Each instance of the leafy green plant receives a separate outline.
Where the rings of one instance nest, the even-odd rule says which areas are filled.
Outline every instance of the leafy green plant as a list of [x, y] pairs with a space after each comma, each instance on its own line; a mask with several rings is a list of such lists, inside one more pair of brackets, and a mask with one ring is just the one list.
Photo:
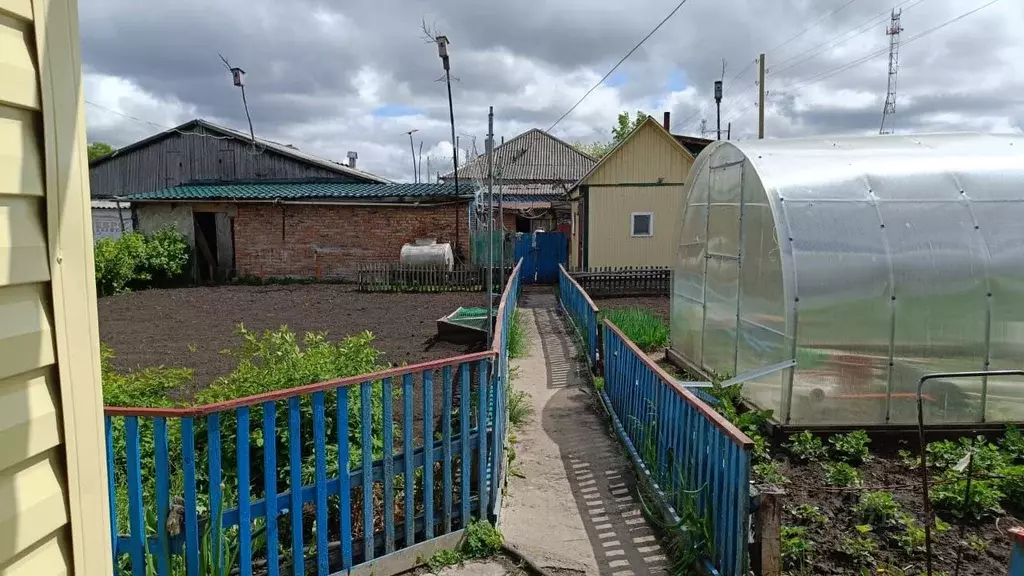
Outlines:
[[965, 501], [966, 489], [966, 479], [958, 480], [939, 483], [930, 491], [931, 500], [936, 509], [945, 513], [954, 518], [962, 520], [974, 519], [978, 521], [998, 516], [1004, 513], [1001, 503], [1005, 496], [996, 486], [993, 481], [974, 479], [971, 485], [970, 502]]
[[784, 484], [789, 483], [789, 479], [781, 472], [780, 464], [772, 459], [767, 461], [754, 464], [753, 469], [754, 475], [759, 484], [769, 484], [778, 486]]
[[855, 525], [856, 535], [843, 538], [840, 544], [840, 551], [853, 559], [857, 566], [869, 566], [874, 565], [875, 561], [874, 554], [879, 550], [878, 543], [870, 537], [872, 530], [872, 526], [868, 525]]
[[825, 475], [825, 479], [828, 484], [843, 487], [856, 487], [861, 485], [861, 477], [858, 471], [850, 465], [844, 462], [826, 462], [822, 464]]
[[805, 566], [813, 549], [813, 543], [806, 537], [807, 531], [807, 527], [797, 526], [783, 526], [781, 530], [781, 545], [780, 550], [784, 566], [789, 569], [799, 569]]
[[492, 556], [500, 551], [504, 543], [502, 534], [486, 520], [481, 520], [470, 523], [466, 528], [466, 539], [462, 549], [463, 554], [468, 558], [483, 558]]
[[669, 328], [663, 320], [649, 311], [641, 308], [624, 308], [600, 311], [601, 319], [608, 319], [616, 326], [633, 342], [643, 351], [650, 352], [666, 347], [669, 340]]
[[525, 328], [523, 324], [521, 310], [517, 309], [513, 313], [511, 322], [508, 333], [508, 353], [511, 358], [522, 358], [528, 353], [528, 345]]
[[890, 527], [898, 525], [903, 515], [901, 508], [891, 492], [880, 491], [878, 492], [866, 492], [861, 495], [858, 502], [853, 509], [857, 517], [864, 522], [875, 527]]
[[105, 238], [97, 241], [94, 250], [95, 274], [98, 295], [105, 296], [135, 290], [166, 285], [177, 280], [183, 272], [188, 261], [190, 250], [184, 236], [175, 230], [171, 225], [147, 236], [137, 232], [129, 232], [116, 239]]
[[465, 558], [458, 550], [450, 549], [443, 549], [434, 553], [427, 561], [427, 565], [431, 572], [436, 573], [446, 567], [457, 565], [464, 562]]
[[870, 456], [868, 445], [871, 441], [865, 430], [857, 430], [846, 434], [837, 434], [829, 438], [833, 455], [838, 459], [845, 462], [856, 465], [868, 460]]
[[506, 385], [507, 410], [509, 422], [513, 428], [518, 428], [528, 423], [532, 420], [534, 413], [534, 408], [531, 402], [531, 397], [529, 393], [521, 390], [515, 390], [512, 386], [510, 381]]
[[1018, 427], [1013, 425], [1007, 425], [1004, 435], [1000, 442], [1001, 447], [1018, 462], [1024, 463], [1024, 435]]
[[968, 548], [977, 553], [984, 553], [989, 547], [989, 542], [983, 538], [980, 537], [975, 534], [967, 534], [965, 542]]
[[822, 525], [828, 523], [828, 517], [821, 511], [819, 507], [811, 504], [804, 503], [793, 506], [789, 511], [801, 524], [808, 525]]
[[593, 382], [594, 388], [598, 391], [604, 390], [605, 386], [605, 381], [603, 377], [594, 377]]
[[903, 466], [913, 469], [917, 469], [920, 465], [920, 453], [915, 453], [905, 449], [901, 449], [897, 451], [897, 456]]
[[1024, 508], [1024, 465], [1017, 465], [1013, 466], [1008, 466], [998, 471], [1001, 478], [998, 482], [998, 488], [1004, 495], [1007, 503], [1011, 504], [1019, 509]]
[[926, 448], [929, 464], [941, 470], [948, 470], [963, 464], [968, 454], [973, 453], [974, 469], [995, 471], [1012, 463], [1012, 457], [1007, 453], [1001, 451], [996, 445], [989, 443], [982, 435], [975, 438], [961, 438], [957, 441], [946, 440], [929, 443]]
[[816, 461], [825, 457], [827, 453], [826, 448], [820, 438], [816, 436], [806, 429], [801, 433], [790, 436], [790, 442], [785, 446], [792, 455], [798, 459], [804, 461]]

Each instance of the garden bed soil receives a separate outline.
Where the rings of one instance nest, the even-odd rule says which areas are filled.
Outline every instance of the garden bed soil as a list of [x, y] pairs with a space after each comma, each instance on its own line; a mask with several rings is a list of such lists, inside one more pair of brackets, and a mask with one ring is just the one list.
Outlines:
[[383, 353], [381, 361], [395, 365], [412, 364], [476, 351], [478, 347], [454, 344], [436, 340], [436, 320], [462, 306], [486, 306], [484, 294], [475, 292], [428, 293], [362, 293], [344, 285], [297, 284], [264, 286], [228, 286], [149, 290], [102, 298], [98, 301], [100, 338], [115, 351], [114, 366], [121, 371], [153, 366], [186, 367], [194, 371], [194, 383], [190, 389], [181, 391], [181, 399], [188, 399], [215, 379], [231, 372], [237, 365], [237, 360], [220, 352], [225, 349], [238, 347], [242, 341], [235, 331], [240, 322], [250, 331], [275, 330], [286, 324], [299, 338], [307, 332], [326, 331], [332, 341], [368, 330], [375, 335], [374, 346]]
[[[793, 506], [804, 504], [816, 505], [829, 519], [826, 524], [808, 526], [806, 538], [814, 543], [805, 572], [793, 569], [793, 574], [836, 575], [860, 575], [862, 566], [874, 574], [879, 567], [899, 567], [907, 574], [924, 574], [925, 556], [924, 552], [908, 553], [891, 539], [891, 535], [900, 533], [900, 529], [885, 530], [876, 528], [870, 536], [878, 545], [878, 550], [872, 553], [875, 564], [859, 564], [855, 559], [841, 551], [844, 540], [858, 535], [855, 525], [864, 524], [856, 519], [852, 510], [862, 493], [873, 491], [890, 491], [905, 512], [911, 514], [921, 523], [924, 519], [918, 470], [908, 468], [895, 454], [873, 454], [873, 459], [857, 467], [862, 477], [863, 489], [842, 489], [826, 484], [820, 463], [795, 463], [781, 456], [781, 473], [791, 481], [780, 488], [785, 491], [783, 526], [801, 525], [791, 512]], [[1007, 529], [1024, 524], [1024, 511], [1010, 511], [997, 520], [964, 524], [964, 540], [972, 535], [989, 543], [988, 549], [978, 552], [963, 544], [959, 575], [976, 576], [1006, 574], [1011, 548]], [[960, 538], [961, 523], [940, 513], [939, 518], [949, 523], [950, 528], [941, 534], [932, 529], [933, 574], [954, 574]], [[909, 444], [900, 448], [916, 451]], [[893, 574], [892, 569], [877, 573]]]
[[637, 297], [595, 298], [594, 301], [599, 310], [606, 310], [628, 308], [637, 308], [646, 309], [668, 323], [670, 319], [670, 298], [666, 296], [643, 296]]

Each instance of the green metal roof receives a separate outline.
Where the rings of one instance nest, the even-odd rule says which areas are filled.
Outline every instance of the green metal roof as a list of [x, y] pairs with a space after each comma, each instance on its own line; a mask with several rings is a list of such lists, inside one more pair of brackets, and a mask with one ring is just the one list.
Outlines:
[[[237, 182], [191, 183], [161, 190], [130, 195], [124, 198], [129, 201], [183, 201], [236, 200], [265, 201], [303, 199], [374, 199], [401, 198], [420, 199], [451, 198], [456, 196], [454, 184], [419, 183], [413, 184], [344, 182], [330, 180], [308, 181], [271, 181]], [[458, 197], [473, 197], [473, 187], [461, 182]]]

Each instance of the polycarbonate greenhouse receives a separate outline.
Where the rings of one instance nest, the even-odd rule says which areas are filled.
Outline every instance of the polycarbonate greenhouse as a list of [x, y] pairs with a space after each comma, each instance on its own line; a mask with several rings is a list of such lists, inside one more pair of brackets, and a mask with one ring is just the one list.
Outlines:
[[[673, 283], [671, 340], [674, 351], [712, 373], [737, 375], [775, 366], [775, 371], [744, 384], [744, 397], [759, 407], [773, 410], [776, 422], [795, 425], [916, 423], [916, 387], [920, 376], [930, 373], [1024, 368], [1024, 137], [1017, 135], [943, 135], [716, 142], [699, 155], [687, 187]], [[945, 378], [928, 382], [924, 389], [926, 422], [962, 423], [1024, 421], [1024, 377]]]

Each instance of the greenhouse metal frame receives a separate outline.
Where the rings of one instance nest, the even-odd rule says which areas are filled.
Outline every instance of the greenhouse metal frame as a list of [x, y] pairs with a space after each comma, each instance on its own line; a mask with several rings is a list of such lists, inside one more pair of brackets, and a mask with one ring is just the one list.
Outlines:
[[[687, 185], [673, 281], [671, 350], [702, 369], [722, 376], [749, 373], [793, 359], [797, 364], [744, 383], [744, 397], [751, 403], [774, 412], [774, 420], [785, 425], [879, 425], [916, 423], [916, 388], [919, 377], [930, 373], [1024, 368], [1024, 135], [953, 134], [825, 139], [773, 140], [713, 143], [698, 157]], [[946, 378], [927, 383], [924, 393], [926, 422], [955, 424], [1024, 421], [1024, 378]]]

